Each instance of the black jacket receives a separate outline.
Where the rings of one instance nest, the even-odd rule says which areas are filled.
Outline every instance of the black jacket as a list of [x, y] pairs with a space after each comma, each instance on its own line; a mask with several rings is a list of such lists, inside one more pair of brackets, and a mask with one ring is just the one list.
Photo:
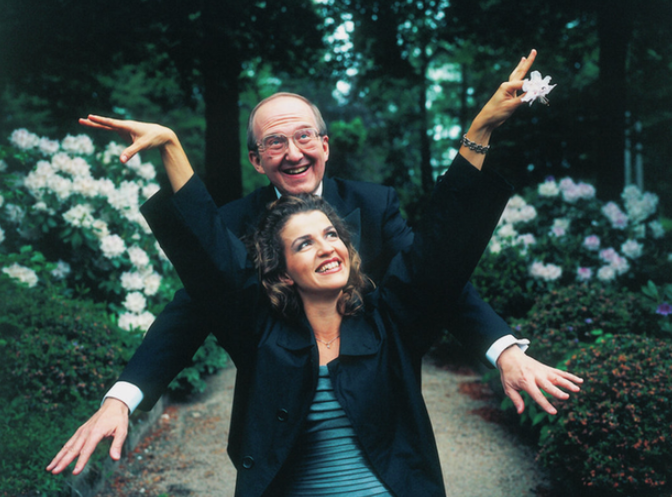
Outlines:
[[[149, 410], [164, 392], [167, 386], [180, 371], [189, 364], [194, 354], [210, 332], [216, 335], [222, 344], [222, 331], [220, 327], [210, 329], [207, 322], [184, 290], [180, 290], [157, 318], [119, 379], [137, 385], [145, 395], [139, 409]], [[325, 178], [323, 196], [349, 224], [362, 260], [364, 272], [378, 283], [393, 256], [412, 243], [413, 233], [400, 214], [398, 197], [393, 188], [362, 182]], [[483, 358], [490, 345], [499, 338], [512, 332], [510, 328], [480, 297], [471, 284], [466, 284], [459, 300], [446, 308], [446, 313], [440, 325], [448, 328], [475, 357]], [[277, 198], [272, 184], [259, 189], [243, 198], [220, 207], [218, 213], [231, 232], [240, 237], [256, 228], [258, 218], [268, 204]], [[157, 212], [170, 195], [170, 191], [161, 191], [142, 206], [143, 213], [158, 223], [166, 223], [169, 229], [171, 221], [161, 220]], [[459, 154], [453, 165], [472, 167]]]
[[[446, 303], [458, 300], [493, 231], [511, 191], [498, 178], [479, 171], [467, 164], [457, 164], [440, 180], [412, 245], [394, 257], [378, 288], [365, 296], [365, 312], [342, 320], [339, 357], [328, 365], [336, 396], [352, 424], [367, 457], [383, 482], [398, 496], [445, 496], [436, 443], [421, 391], [420, 370], [422, 358], [436, 337], [436, 321], [443, 319]], [[146, 212], [147, 219], [209, 329], [219, 329], [218, 338], [238, 367], [228, 451], [238, 471], [236, 495], [248, 497], [274, 494], [273, 483], [296, 442], [313, 397], [317, 381], [319, 359], [315, 338], [306, 319], [288, 320], [274, 314], [246, 254], [244, 246], [230, 230], [198, 178], [193, 178], [187, 185]]]

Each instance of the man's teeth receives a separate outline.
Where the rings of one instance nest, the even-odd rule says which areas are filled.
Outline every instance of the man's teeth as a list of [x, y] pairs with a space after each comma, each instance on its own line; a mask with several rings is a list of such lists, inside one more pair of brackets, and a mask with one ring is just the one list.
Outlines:
[[325, 272], [329, 270], [338, 268], [341, 264], [337, 261], [336, 261], [328, 263], [318, 269], [318, 272]]
[[304, 167], [293, 169], [289, 169], [284, 171], [284, 173], [292, 175], [295, 175], [300, 174], [304, 172], [308, 169], [308, 166], [304, 166]]

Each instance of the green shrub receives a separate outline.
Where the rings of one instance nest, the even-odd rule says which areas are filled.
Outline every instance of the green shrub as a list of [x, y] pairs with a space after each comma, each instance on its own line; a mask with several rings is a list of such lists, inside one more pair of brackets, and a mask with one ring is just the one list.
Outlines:
[[626, 290], [617, 290], [612, 287], [594, 284], [577, 284], [564, 287], [539, 295], [525, 318], [515, 321], [514, 328], [519, 335], [533, 339], [533, 346], [530, 351], [531, 355], [545, 363], [554, 365], [566, 358], [581, 344], [592, 343], [600, 337], [619, 334], [626, 332], [637, 334], [661, 334], [656, 323], [656, 317], [643, 297]]
[[593, 346], [581, 347], [566, 364], [567, 368], [585, 379], [580, 393], [561, 403], [557, 422], [548, 425], [543, 429], [539, 459], [547, 466], [561, 469], [577, 480], [594, 495], [670, 495], [670, 478], [672, 471], [672, 344], [664, 340], [628, 334], [598, 340]]
[[53, 476], [43, 469], [77, 428], [98, 408], [102, 393], [113, 383], [140, 340], [140, 336], [118, 328], [107, 313], [105, 305], [82, 300], [73, 300], [59, 295], [58, 288], [32, 287], [17, 284], [6, 275], [0, 274], [0, 285], [0, 360], [0, 417], [2, 424], [0, 431], [0, 488], [3, 496], [14, 496], [37, 490], [44, 495], [58, 495], [58, 490], [64, 486], [64, 476]]
[[496, 254], [489, 253], [481, 259], [472, 276], [471, 281], [481, 295], [499, 315], [506, 319], [523, 317], [533, 304], [534, 299], [533, 284], [528, 275], [528, 263], [515, 247], [506, 247]]

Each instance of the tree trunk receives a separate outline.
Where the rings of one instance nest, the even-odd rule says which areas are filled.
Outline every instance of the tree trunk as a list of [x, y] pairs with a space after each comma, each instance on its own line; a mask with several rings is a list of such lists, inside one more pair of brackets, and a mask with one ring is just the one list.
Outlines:
[[421, 165], [420, 163], [422, 186], [424, 193], [431, 193], [433, 189], [434, 185], [433, 173], [431, 161], [431, 142], [428, 133], [428, 117], [426, 96], [427, 86], [425, 74], [426, 74], [428, 64], [424, 64], [420, 72], [419, 85], [419, 101], [418, 101], [420, 117], [420, 127], [419, 125], [420, 141]]
[[226, 33], [227, 24], [225, 2], [210, 0], [204, 2], [204, 30], [203, 63], [205, 114], [206, 123], [205, 142], [205, 180], [208, 190], [217, 204], [220, 205], [242, 197], [242, 179], [240, 159], [240, 144], [239, 76], [243, 68], [236, 46]]
[[616, 199], [623, 190], [625, 180], [624, 165], [625, 141], [625, 114], [627, 107], [626, 67], [628, 46], [633, 27], [630, 6], [625, 2], [598, 2], [598, 13], [600, 53], [599, 66], [599, 104], [600, 114], [595, 151], [597, 176], [596, 183], [598, 196], [602, 199]]

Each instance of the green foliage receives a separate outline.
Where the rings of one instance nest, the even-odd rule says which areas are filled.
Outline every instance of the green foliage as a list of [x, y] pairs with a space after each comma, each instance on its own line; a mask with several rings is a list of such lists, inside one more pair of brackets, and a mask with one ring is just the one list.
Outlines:
[[564, 470], [598, 495], [600, 491], [607, 495], [669, 495], [669, 477], [672, 473], [672, 379], [672, 345], [667, 341], [628, 334], [602, 339], [593, 345], [579, 348], [566, 364], [567, 368], [583, 378], [585, 382], [581, 394], [573, 395], [559, 406], [560, 419], [546, 426], [542, 437], [539, 458], [545, 465]]
[[108, 314], [105, 305], [81, 299], [74, 300], [61, 296], [56, 287], [48, 288], [41, 285], [30, 288], [3, 274], [0, 278], [0, 352], [0, 417], [3, 421], [0, 431], [0, 486], [3, 496], [21, 495], [29, 491], [39, 491], [46, 495], [58, 495], [58, 489], [64, 487], [64, 476], [56, 477], [44, 471], [45, 466], [82, 421], [98, 408], [102, 391], [110, 386], [140, 341], [139, 335], [119, 329]]
[[483, 257], [474, 272], [471, 281], [484, 298], [500, 316], [506, 319], [523, 317], [532, 305], [534, 298], [534, 293], [530, 291], [532, 286], [528, 280], [526, 259], [514, 247], [507, 247], [496, 254], [490, 253]]
[[650, 310], [659, 316], [658, 321], [660, 328], [668, 337], [672, 337], [672, 321], [670, 317], [672, 314], [672, 307], [670, 303], [672, 300], [672, 284], [668, 284], [662, 285], [660, 289], [653, 281], [648, 281], [647, 285], [642, 287], [642, 293], [651, 303]]
[[626, 333], [660, 335], [655, 326], [656, 319], [643, 298], [626, 290], [620, 290], [595, 283], [591, 284], [576, 284], [562, 287], [544, 294], [540, 294], [525, 317], [514, 322], [514, 328], [521, 336], [530, 337], [535, 342], [531, 354], [544, 363], [555, 365], [573, 353], [578, 347], [593, 343], [601, 337]]
[[204, 379], [206, 376], [213, 374], [227, 365], [228, 357], [224, 349], [219, 346], [214, 336], [209, 335], [202, 346], [197, 351], [192, 361], [192, 365], [183, 369], [169, 385], [169, 389], [179, 394], [194, 392], [201, 392], [205, 391], [207, 384]]

